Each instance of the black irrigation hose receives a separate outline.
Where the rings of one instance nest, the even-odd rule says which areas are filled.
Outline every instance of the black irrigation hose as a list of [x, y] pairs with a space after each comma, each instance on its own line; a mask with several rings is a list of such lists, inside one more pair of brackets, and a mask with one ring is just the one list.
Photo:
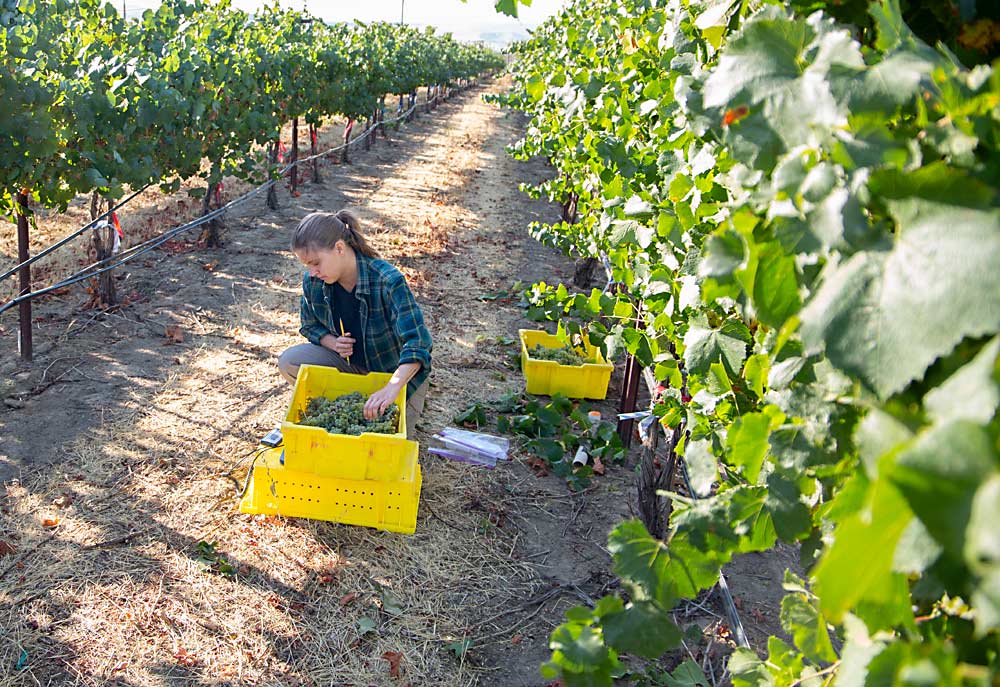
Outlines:
[[[61, 281], [44, 288], [21, 295], [0, 306], [0, 314], [20, 303], [91, 278], [113, 269], [161, 245], [175, 236], [205, 224], [274, 185], [276, 180], [271, 180], [223, 206], [192, 221], [168, 231], [158, 237], [136, 245], [116, 255], [92, 264]], [[80, 235], [150, 186], [147, 185], [98, 219], [46, 249], [29, 260], [15, 267], [8, 273], [0, 277], [0, 281], [14, 273], [20, 268], [44, 256]], [[404, 114], [393, 119], [375, 123], [353, 141], [336, 147], [324, 152], [289, 164], [280, 170], [279, 175], [282, 176], [294, 167], [305, 162], [330, 154], [360, 141], [380, 125], [390, 124], [401, 119], [415, 109], [416, 104]]]
[[183, 225], [170, 230], [153, 239], [146, 241], [103, 261], [95, 263], [74, 274], [62, 281], [39, 290], [23, 294], [0, 306], [0, 314], [20, 303], [93, 277], [113, 269], [157, 247], [176, 235], [198, 227], [212, 220], [274, 184], [272, 180], [224, 206]]
[[[732, 630], [739, 645], [745, 648], [751, 648], [724, 574], [720, 569], [718, 585], [723, 599], [723, 604]], [[606, 253], [601, 251], [600, 258], [608, 277], [608, 284], [605, 288], [605, 293], [616, 283], [613, 279], [612, 267]], [[644, 368], [642, 372], [651, 398], [655, 396], [656, 380], [650, 368]], [[691, 487], [690, 480], [686, 464], [682, 459], [680, 463], [686, 489], [693, 499], [700, 500], [700, 498]], [[659, 422], [654, 422], [651, 431], [659, 431], [662, 426]]]
[[[751, 648], [732, 596], [724, 572], [720, 569], [718, 584], [729, 623], [738, 644], [744, 648]], [[686, 489], [693, 499], [697, 500], [701, 499], [691, 487], [690, 480], [685, 460], [681, 459], [680, 463]], [[650, 395], [654, 393], [656, 384], [650, 385], [647, 377]], [[659, 422], [654, 422], [654, 431], [658, 431], [661, 426]], [[643, 373], [649, 373], [648, 367]]]
[[82, 228], [51, 245], [27, 260], [15, 266], [0, 276], [0, 282], [4, 281], [22, 268], [28, 266], [86, 232], [108, 217], [151, 186], [153, 184], [148, 184], [134, 192], [127, 198]]

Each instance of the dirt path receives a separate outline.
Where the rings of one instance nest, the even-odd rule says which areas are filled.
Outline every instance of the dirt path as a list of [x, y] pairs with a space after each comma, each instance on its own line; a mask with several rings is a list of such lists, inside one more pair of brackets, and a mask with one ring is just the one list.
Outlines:
[[[502, 148], [517, 138], [520, 120], [480, 101], [479, 90], [459, 96], [344, 167], [327, 167], [324, 180], [272, 213], [260, 206], [228, 221], [226, 248], [216, 251], [182, 247], [129, 268], [118, 281], [132, 303], [115, 313], [77, 312], [74, 293], [36, 307], [38, 358], [32, 367], [6, 362], [0, 472], [6, 486], [0, 510], [0, 547], [1, 685], [79, 682], [83, 684], [307, 684], [536, 685], [549, 631], [567, 606], [601, 594], [609, 579], [605, 532], [626, 513], [624, 471], [583, 496], [572, 496], [555, 478], [538, 479], [520, 462], [488, 472], [422, 455], [424, 482], [416, 536], [408, 537], [320, 522], [246, 516], [236, 512], [236, 487], [259, 437], [282, 416], [291, 395], [276, 373], [273, 358], [296, 339], [300, 268], [285, 249], [290, 230], [306, 211], [357, 208], [377, 248], [407, 273], [435, 339], [433, 386], [418, 438], [424, 440], [472, 401], [485, 401], [522, 386], [504, 341], [527, 323], [514, 303], [480, 300], [519, 281], [565, 279], [572, 273], [569, 261], [529, 240], [522, 228], [554, 210], [517, 192], [519, 179], [540, 179], [543, 166], [510, 161]], [[15, 329], [8, 318], [3, 335], [4, 360], [14, 361]], [[235, 575], [213, 572], [231, 564]]]
[[[131, 303], [114, 313], [77, 310], [84, 296], [74, 292], [37, 306], [36, 364], [17, 364], [14, 318], [0, 319], [3, 382], [0, 415], [0, 585], [0, 686], [41, 684], [386, 685], [524, 687], [546, 684], [537, 667], [548, 658], [547, 637], [569, 608], [616, 590], [605, 545], [609, 529], [632, 513], [632, 469], [614, 465], [591, 489], [572, 495], [556, 477], [539, 478], [519, 459], [490, 471], [444, 461], [424, 451], [427, 438], [471, 403], [488, 401], [524, 386], [511, 355], [518, 328], [532, 327], [514, 300], [495, 297], [518, 281], [570, 282], [572, 263], [526, 236], [529, 222], [557, 217], [556, 207], [526, 198], [516, 186], [549, 174], [542, 162], [516, 163], [503, 152], [523, 131], [523, 119], [482, 102], [480, 94], [503, 88], [497, 82], [457, 96], [344, 166], [326, 166], [323, 180], [271, 212], [258, 203], [227, 219], [226, 247], [215, 252], [180, 244], [121, 273], [118, 286]], [[357, 209], [375, 247], [407, 274], [435, 340], [432, 388], [418, 433], [424, 477], [416, 534], [411, 537], [322, 522], [243, 515], [237, 511], [237, 492], [258, 439], [285, 414], [291, 391], [278, 376], [273, 359], [296, 340], [301, 268], [286, 249], [290, 232], [304, 213], [346, 207]], [[703, 602], [681, 618], [710, 628], [715, 621]], [[772, 607], [733, 585], [749, 604], [771, 616]], [[766, 566], [750, 562], [763, 581]], [[616, 373], [609, 398], [621, 387]], [[597, 406], [610, 418], [611, 404]]]

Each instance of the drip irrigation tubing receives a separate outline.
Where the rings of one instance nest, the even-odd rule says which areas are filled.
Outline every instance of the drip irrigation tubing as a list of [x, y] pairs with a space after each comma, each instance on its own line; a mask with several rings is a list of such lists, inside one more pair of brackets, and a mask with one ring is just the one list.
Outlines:
[[[750, 648], [740, 617], [732, 596], [724, 573], [720, 570], [718, 585], [723, 599], [723, 603], [732, 631], [739, 645], [745, 648]], [[686, 463], [681, 457], [680, 464], [685, 487], [691, 497], [695, 500], [702, 500], [692, 488]], [[657, 383], [652, 371], [648, 368], [643, 368], [643, 376], [651, 397], [655, 394]], [[659, 422], [653, 422], [654, 431], [659, 431], [662, 426]]]
[[[741, 647], [750, 648], [748, 640], [724, 573], [720, 570], [718, 585], [729, 623], [736, 640]], [[608, 282], [604, 289], [605, 293], [612, 289], [618, 283], [613, 278], [612, 266], [606, 253], [602, 251], [599, 258], [607, 274]], [[655, 396], [657, 383], [653, 372], [646, 366], [641, 370], [651, 398]], [[697, 500], [701, 499], [691, 487], [690, 479], [685, 460], [681, 458], [680, 463], [682, 470], [682, 475], [686, 489], [693, 499]], [[652, 431], [660, 431], [662, 427], [661, 422], [654, 422]]]
[[149, 188], [153, 184], [147, 184], [140, 189], [134, 192], [127, 198], [80, 229], [64, 237], [60, 240], [41, 251], [27, 260], [15, 266], [0, 276], [0, 283], [13, 275], [24, 267], [28, 266], [83, 234], [88, 230], [95, 227], [112, 214]]
[[[221, 207], [193, 220], [99, 262], [95, 262], [61, 281], [44, 288], [20, 295], [0, 306], [0, 314], [21, 303], [94, 277], [113, 269], [161, 245], [175, 236], [196, 228], [243, 204], [253, 197], [275, 185], [276, 181], [273, 179]], [[289, 163], [278, 172], [278, 176], [283, 176], [299, 165], [360, 143], [380, 126], [396, 122], [406, 117], [417, 108], [415, 104], [395, 118], [375, 122], [354, 140], [309, 157]], [[28, 260], [16, 266], [3, 276], [0, 281], [14, 273], [19, 269], [55, 250], [99, 223], [101, 219], [131, 200], [149, 186], [148, 184], [104, 215]], [[429, 104], [434, 102], [440, 97], [436, 94]]]
[[[0, 276], [0, 282], [14, 275], [20, 269], [32, 264], [98, 225], [105, 219], [128, 203], [151, 186], [153, 184], [147, 184], [107, 211], [80, 229], [64, 237], [57, 242], [49, 246], [27, 260], [14, 266]], [[378, 127], [393, 123], [408, 116], [417, 108], [416, 104], [395, 118], [376, 122], [353, 140], [322, 152], [296, 161], [287, 165], [279, 171], [279, 177], [287, 174], [293, 167], [331, 154], [360, 143]], [[255, 191], [270, 187], [273, 182], [268, 182], [262, 187], [258, 187]], [[436, 102], [439, 96], [435, 95], [427, 104]], [[86, 268], [88, 270], [95, 266], [104, 263], [96, 263]], [[25, 295], [42, 295], [40, 291]], [[118, 254], [117, 258], [125, 254]]]

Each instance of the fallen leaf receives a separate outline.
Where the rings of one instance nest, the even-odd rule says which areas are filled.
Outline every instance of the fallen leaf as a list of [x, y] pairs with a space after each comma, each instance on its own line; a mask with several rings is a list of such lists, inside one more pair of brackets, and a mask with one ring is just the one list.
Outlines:
[[17, 548], [11, 544], [3, 540], [0, 540], [0, 556], [11, 555], [15, 553]]
[[48, 528], [53, 528], [59, 525], [60, 521], [58, 518], [53, 519], [47, 518], [42, 521], [43, 527]]
[[391, 651], [384, 652], [382, 658], [389, 662], [389, 671], [390, 677], [395, 679], [400, 677], [400, 664], [402, 657], [402, 653]]
[[600, 458], [595, 456], [593, 460], [592, 470], [594, 474], [601, 476], [605, 475], [605, 467]]
[[53, 505], [62, 508], [69, 506], [73, 503], [73, 497], [69, 494], [64, 494], [57, 497], [53, 500]]
[[355, 591], [350, 593], [346, 594], [340, 598], [340, 605], [345, 606], [355, 601], [358, 595]]
[[549, 475], [549, 470], [548, 463], [544, 460], [536, 456], [528, 457], [526, 461], [537, 477], [543, 477]]
[[165, 328], [165, 337], [172, 343], [182, 343], [184, 340], [184, 333], [179, 325], [170, 325]]
[[511, 639], [511, 643], [514, 644], [520, 644], [523, 640], [523, 635], [519, 634], [515, 634]]
[[175, 239], [168, 239], [160, 245], [160, 250], [169, 254], [175, 255], [192, 251], [196, 249], [197, 245], [191, 241], [191, 243]]
[[198, 659], [194, 654], [188, 653], [185, 649], [181, 648], [173, 655], [178, 664], [187, 667], [192, 667], [198, 665]]

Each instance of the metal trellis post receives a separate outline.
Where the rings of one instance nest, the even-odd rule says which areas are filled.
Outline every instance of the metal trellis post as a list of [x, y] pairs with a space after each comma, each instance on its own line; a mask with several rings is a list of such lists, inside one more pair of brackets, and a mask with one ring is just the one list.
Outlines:
[[[22, 360], [31, 361], [33, 356], [32, 335], [31, 325], [32, 319], [32, 311], [30, 298], [19, 303], [19, 350]], [[29, 246], [27, 196], [26, 192], [22, 191], [17, 194], [18, 263], [24, 264], [29, 258]], [[30, 265], [23, 265], [19, 271], [19, 296], [31, 292], [31, 272]]]

